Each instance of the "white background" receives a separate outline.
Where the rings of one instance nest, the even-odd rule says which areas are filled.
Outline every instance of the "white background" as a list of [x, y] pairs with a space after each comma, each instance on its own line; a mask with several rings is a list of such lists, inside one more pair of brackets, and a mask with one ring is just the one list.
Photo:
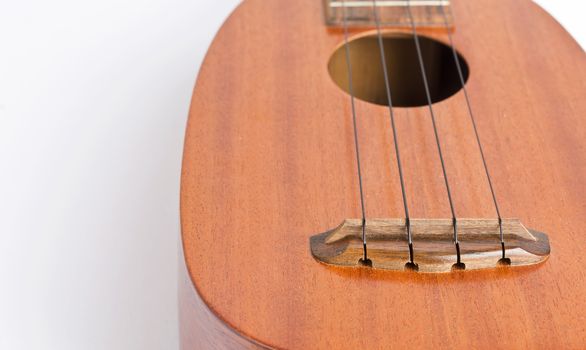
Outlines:
[[[127, 0], [82, 1], [78, 0], [0, 0], [0, 349], [174, 349], [178, 347], [177, 288], [179, 222], [178, 207], [180, 168], [184, 128], [192, 90], [199, 66], [215, 32], [236, 4], [237, 0]], [[586, 13], [575, 0], [540, 0], [575, 36], [585, 46], [586, 30], [579, 15]]]

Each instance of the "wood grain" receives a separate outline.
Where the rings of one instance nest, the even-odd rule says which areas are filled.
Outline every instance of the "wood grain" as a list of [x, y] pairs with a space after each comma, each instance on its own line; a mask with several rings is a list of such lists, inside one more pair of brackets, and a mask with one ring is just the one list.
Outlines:
[[[398, 273], [365, 268], [343, 269], [320, 264], [310, 255], [309, 236], [337, 226], [344, 218], [360, 216], [349, 97], [328, 77], [328, 58], [343, 40], [340, 31], [326, 29], [319, 0], [279, 1], [247, 0], [231, 15], [215, 39], [201, 69], [193, 97], [186, 134], [181, 193], [181, 219], [183, 247], [190, 280], [199, 294], [182, 288], [182, 348], [229, 348], [220, 332], [206, 332], [200, 309], [186, 300], [199, 297], [222, 326], [268, 347], [294, 349], [472, 348], [477, 349], [578, 349], [586, 347], [586, 304], [585, 293], [586, 171], [586, 59], [582, 48], [546, 13], [529, 0], [453, 0], [456, 46], [470, 66], [469, 92], [503, 217], [518, 217], [525, 225], [549, 233], [552, 254], [547, 262], [532, 268], [448, 273], [439, 275]], [[462, 92], [434, 105], [458, 217], [495, 218], [494, 210]], [[427, 108], [395, 109], [404, 167], [408, 200], [413, 218], [451, 218]], [[402, 217], [402, 205], [387, 108], [357, 100], [357, 107], [367, 218]], [[447, 43], [447, 37], [440, 31], [420, 31], [425, 35]], [[195, 341], [189, 335], [210, 334], [206, 341]]]

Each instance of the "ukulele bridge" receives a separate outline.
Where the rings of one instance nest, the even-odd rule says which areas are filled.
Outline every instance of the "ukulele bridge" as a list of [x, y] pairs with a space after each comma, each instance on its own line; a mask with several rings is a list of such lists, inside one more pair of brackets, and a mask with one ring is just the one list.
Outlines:
[[[410, 219], [410, 226], [413, 244], [413, 259], [418, 271], [432, 273], [452, 271], [457, 261], [457, 256], [454, 240], [454, 227], [451, 219]], [[461, 262], [457, 267], [471, 270], [495, 268], [501, 264], [503, 251], [501, 244], [499, 222], [495, 219], [457, 219], [457, 228]], [[368, 256], [373, 268], [392, 270], [404, 270], [409, 269], [406, 265], [410, 258], [406, 224], [404, 219], [372, 219], [366, 221], [364, 229], [368, 252]], [[361, 260], [363, 256], [363, 228], [361, 219], [346, 219], [341, 225], [329, 231], [310, 237], [310, 244], [313, 257], [326, 264], [349, 267], [362, 265]], [[550, 252], [549, 240], [546, 234], [525, 228], [518, 219], [502, 219], [502, 225], [505, 257], [512, 267], [538, 264], [546, 260]]]

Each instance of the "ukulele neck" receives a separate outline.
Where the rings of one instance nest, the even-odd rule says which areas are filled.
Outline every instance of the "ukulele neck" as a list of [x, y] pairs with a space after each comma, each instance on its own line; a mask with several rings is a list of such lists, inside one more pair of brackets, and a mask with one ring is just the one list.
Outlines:
[[325, 14], [326, 25], [333, 27], [343, 27], [344, 17], [346, 18], [346, 24], [351, 27], [372, 27], [376, 25], [374, 8], [375, 4], [381, 27], [411, 27], [413, 23], [418, 27], [431, 28], [452, 28], [452, 18], [450, 8], [450, 1], [446, 0], [379, 0], [375, 1], [369, 0], [324, 0]]

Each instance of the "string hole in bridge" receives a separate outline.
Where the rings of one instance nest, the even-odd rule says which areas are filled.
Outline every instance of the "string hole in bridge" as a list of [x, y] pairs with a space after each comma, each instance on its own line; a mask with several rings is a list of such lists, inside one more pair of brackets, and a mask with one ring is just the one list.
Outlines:
[[419, 266], [416, 264], [412, 262], [407, 262], [405, 265], [405, 270], [408, 271], [413, 271], [415, 272], [419, 271]]
[[497, 266], [501, 267], [510, 266], [511, 264], [511, 260], [508, 258], [502, 258], [498, 260], [497, 265]]
[[460, 262], [452, 265], [452, 271], [459, 271], [464, 270], [466, 269], [466, 265], [464, 263]]
[[360, 260], [359, 258], [359, 264], [362, 266], [368, 267], [372, 267], [373, 265], [371, 260], [369, 259], [364, 260], [362, 257]]
[[[427, 106], [428, 102], [423, 83], [415, 42], [412, 35], [393, 33], [385, 33], [383, 37], [383, 46], [392, 99], [392, 107], [414, 107]], [[378, 35], [368, 35], [349, 41], [348, 45], [352, 69], [353, 93], [356, 98], [368, 102], [380, 105], [389, 106], [378, 39]], [[423, 64], [425, 65], [432, 103], [440, 102], [452, 96], [462, 89], [461, 83], [451, 47], [437, 40], [419, 34]], [[349, 93], [349, 77], [345, 46], [341, 45], [332, 55], [328, 64], [329, 73], [334, 82], [343, 90]], [[458, 54], [464, 80], [467, 81], [469, 76], [469, 67], [464, 58]]]

